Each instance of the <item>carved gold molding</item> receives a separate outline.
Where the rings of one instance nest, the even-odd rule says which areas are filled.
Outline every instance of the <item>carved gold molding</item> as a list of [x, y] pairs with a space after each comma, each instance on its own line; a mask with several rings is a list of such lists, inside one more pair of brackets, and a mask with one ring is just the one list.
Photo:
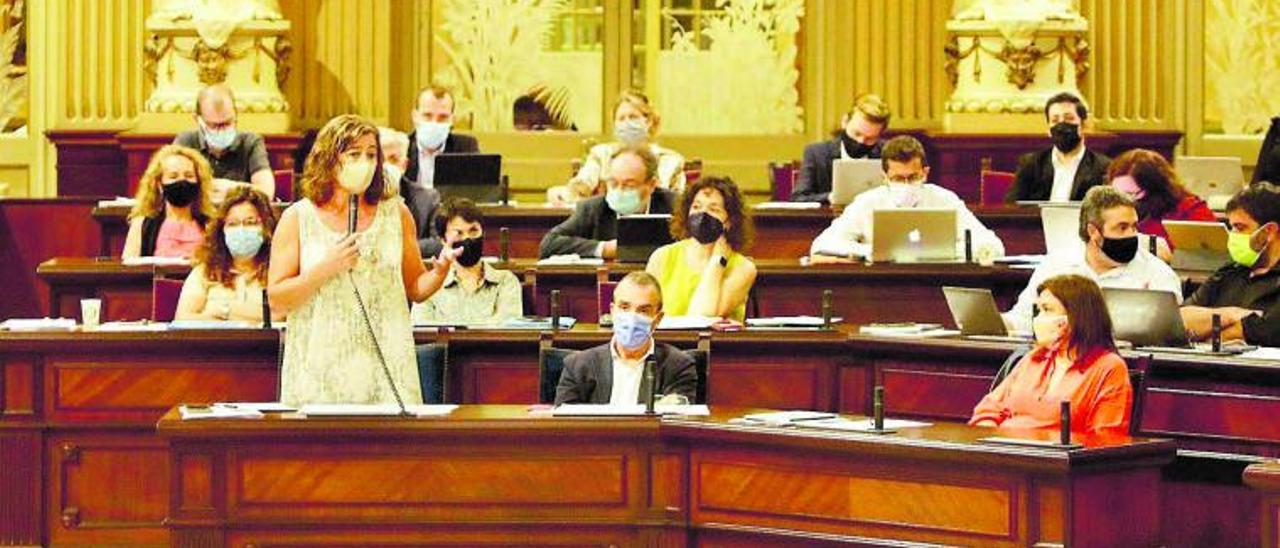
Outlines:
[[225, 44], [219, 47], [211, 47], [203, 39], [197, 38], [195, 44], [189, 49], [183, 52], [176, 44], [176, 37], [170, 36], [162, 38], [158, 35], [153, 35], [143, 50], [143, 66], [145, 75], [153, 86], [157, 83], [159, 63], [167, 58], [165, 65], [166, 76], [171, 80], [174, 76], [173, 57], [166, 57], [171, 52], [193, 61], [197, 64], [200, 81], [205, 84], [213, 84], [223, 82], [226, 77], [228, 64], [254, 54], [253, 78], [255, 83], [261, 81], [261, 71], [260, 64], [264, 56], [276, 64], [276, 77], [278, 86], [283, 87], [290, 73], [289, 63], [293, 47], [290, 41], [283, 36], [277, 37], [272, 48], [267, 47], [263, 37], [254, 37], [252, 44], [238, 51]]
[[[1087, 38], [1076, 36], [1069, 42], [1066, 36], [1060, 36], [1052, 49], [1045, 51], [1038, 47], [1034, 35], [1027, 45], [1020, 47], [1005, 39], [995, 39], [1003, 45], [998, 49], [988, 47], [980, 36], [973, 36], [970, 46], [962, 51], [959, 44], [959, 36], [952, 33], [944, 50], [946, 58], [944, 68], [953, 87], [957, 85], [959, 80], [959, 64], [979, 51], [986, 53], [1005, 64], [1006, 68], [1006, 80], [1020, 89], [1025, 89], [1035, 81], [1036, 66], [1040, 61], [1057, 56], [1058, 66], [1057, 75], [1058, 83], [1065, 83], [1065, 60], [1071, 60], [1075, 67], [1077, 81], [1083, 78], [1091, 68], [1088, 59], [1090, 48]], [[976, 82], [982, 77], [982, 63], [974, 61], [973, 77]]]

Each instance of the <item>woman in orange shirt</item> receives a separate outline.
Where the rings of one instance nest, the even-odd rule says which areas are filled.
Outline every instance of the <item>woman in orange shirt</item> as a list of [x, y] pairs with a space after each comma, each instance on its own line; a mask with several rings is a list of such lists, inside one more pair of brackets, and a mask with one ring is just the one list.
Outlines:
[[1112, 324], [1100, 290], [1093, 281], [1079, 275], [1066, 275], [1048, 279], [1038, 287], [1037, 314], [1034, 320], [1035, 346], [997, 387], [979, 402], [970, 421], [970, 425], [1022, 428], [1058, 427], [1060, 419], [1060, 401], [1071, 401], [1071, 423], [1073, 431], [1127, 434], [1128, 430], [1132, 391], [1125, 362], [1117, 353], [1112, 336]]

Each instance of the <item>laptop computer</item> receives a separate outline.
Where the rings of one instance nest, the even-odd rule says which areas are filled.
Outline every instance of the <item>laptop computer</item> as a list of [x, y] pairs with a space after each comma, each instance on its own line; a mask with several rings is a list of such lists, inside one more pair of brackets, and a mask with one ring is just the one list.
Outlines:
[[1174, 162], [1174, 168], [1185, 187], [1194, 194], [1202, 197], [1212, 210], [1219, 211], [1224, 209], [1227, 201], [1244, 187], [1245, 182], [1241, 159], [1234, 157], [1177, 156]]
[[949, 208], [905, 208], [901, 209], [877, 209], [872, 211], [871, 257], [873, 262], [954, 262], [958, 260], [956, 246], [957, 225], [956, 210]]
[[670, 234], [670, 228], [671, 214], [639, 214], [618, 217], [616, 234], [617, 238], [617, 252], [616, 261], [623, 262], [646, 263], [654, 250], [673, 241]]
[[439, 191], [442, 197], [465, 197], [477, 203], [499, 203], [504, 201], [506, 193], [502, 183], [501, 168], [501, 156], [497, 154], [465, 153], [444, 153], [435, 157], [433, 187]]
[[832, 189], [828, 199], [832, 205], [845, 205], [851, 202], [858, 194], [882, 184], [885, 176], [880, 159], [837, 159], [833, 161], [832, 172]]
[[943, 286], [942, 290], [953, 319], [962, 336], [976, 339], [987, 340], [1024, 342], [1030, 339], [1023, 336], [1012, 335], [1007, 329], [990, 289]]
[[1053, 256], [1080, 257], [1083, 252], [1085, 244], [1079, 239], [1080, 203], [1054, 203], [1041, 206], [1040, 213], [1045, 244], [1046, 254]]
[[1104, 299], [1111, 317], [1114, 337], [1140, 347], [1160, 346], [1187, 348], [1191, 346], [1178, 309], [1177, 299], [1172, 293], [1160, 290], [1117, 288], [1103, 288]]
[[1219, 222], [1173, 221], [1164, 221], [1163, 224], [1174, 247], [1174, 252], [1171, 264], [1176, 270], [1207, 271], [1215, 271], [1231, 260], [1227, 247], [1228, 232], [1225, 226]]

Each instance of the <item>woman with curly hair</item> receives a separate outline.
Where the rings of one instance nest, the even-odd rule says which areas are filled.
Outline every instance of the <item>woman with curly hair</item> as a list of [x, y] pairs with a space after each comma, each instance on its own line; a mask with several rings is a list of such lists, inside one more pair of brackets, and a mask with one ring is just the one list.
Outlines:
[[165, 145], [153, 155], [138, 184], [136, 202], [129, 215], [129, 228], [122, 257], [128, 259], [146, 256], [191, 258], [204, 241], [204, 226], [213, 215], [213, 207], [210, 196], [213, 183], [212, 168], [198, 151], [178, 145]]
[[206, 241], [197, 254], [197, 263], [186, 279], [179, 300], [175, 316], [177, 320], [231, 320], [257, 322], [262, 320], [262, 290], [266, 287], [271, 235], [275, 227], [275, 215], [267, 197], [249, 186], [239, 186], [231, 190], [220, 207], [217, 215], [210, 224]]
[[[294, 406], [310, 403], [422, 403], [408, 302], [423, 302], [441, 287], [459, 250], [444, 249], [429, 271], [424, 264], [416, 241], [414, 220], [402, 199], [385, 193], [384, 158], [375, 125], [360, 116], [344, 115], [330, 120], [321, 130], [306, 161], [302, 181], [302, 198], [285, 211], [274, 235], [269, 270], [268, 294], [273, 310], [288, 316], [288, 329], [281, 378], [282, 401]], [[357, 211], [354, 234], [348, 231], [348, 212], [353, 200]]]
[[684, 193], [671, 221], [671, 234], [678, 241], [654, 250], [645, 270], [659, 280], [663, 295], [663, 308], [666, 314], [673, 316], [721, 317], [741, 321], [745, 319], [745, 304], [757, 273], [756, 265], [742, 253], [751, 243], [753, 228], [738, 187], [729, 178], [707, 177], [696, 182]]

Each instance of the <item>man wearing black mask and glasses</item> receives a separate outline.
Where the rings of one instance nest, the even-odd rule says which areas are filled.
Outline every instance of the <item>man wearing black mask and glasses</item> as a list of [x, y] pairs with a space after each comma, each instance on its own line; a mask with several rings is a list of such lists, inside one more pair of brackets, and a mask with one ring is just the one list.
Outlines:
[[482, 212], [471, 200], [463, 198], [448, 198], [438, 207], [434, 215], [436, 233], [441, 236], [445, 247], [462, 249], [441, 287], [429, 300], [414, 305], [411, 314], [415, 323], [439, 323], [481, 325], [493, 325], [522, 315], [522, 297], [520, 283], [512, 272], [495, 268], [482, 261], [484, 237]]
[[1105, 182], [1105, 176], [1110, 158], [1086, 148], [1082, 132], [1082, 126], [1088, 116], [1088, 110], [1082, 99], [1070, 93], [1064, 92], [1053, 96], [1046, 102], [1045, 113], [1053, 146], [1048, 149], [1024, 155], [1020, 160], [1014, 183], [1005, 198], [1005, 202], [1028, 201], [1047, 201], [1060, 202], [1081, 200], [1089, 189]]
[[1053, 250], [1035, 270], [1027, 286], [1012, 309], [1004, 314], [1005, 325], [1012, 331], [1030, 333], [1032, 329], [1033, 306], [1038, 295], [1036, 289], [1046, 280], [1060, 275], [1073, 274], [1089, 278], [1103, 288], [1151, 289], [1169, 291], [1182, 301], [1181, 280], [1168, 264], [1151, 254], [1137, 230], [1138, 219], [1134, 202], [1129, 196], [1108, 185], [1103, 185], [1088, 190], [1081, 205], [1078, 235], [1084, 244], [1082, 250]]

